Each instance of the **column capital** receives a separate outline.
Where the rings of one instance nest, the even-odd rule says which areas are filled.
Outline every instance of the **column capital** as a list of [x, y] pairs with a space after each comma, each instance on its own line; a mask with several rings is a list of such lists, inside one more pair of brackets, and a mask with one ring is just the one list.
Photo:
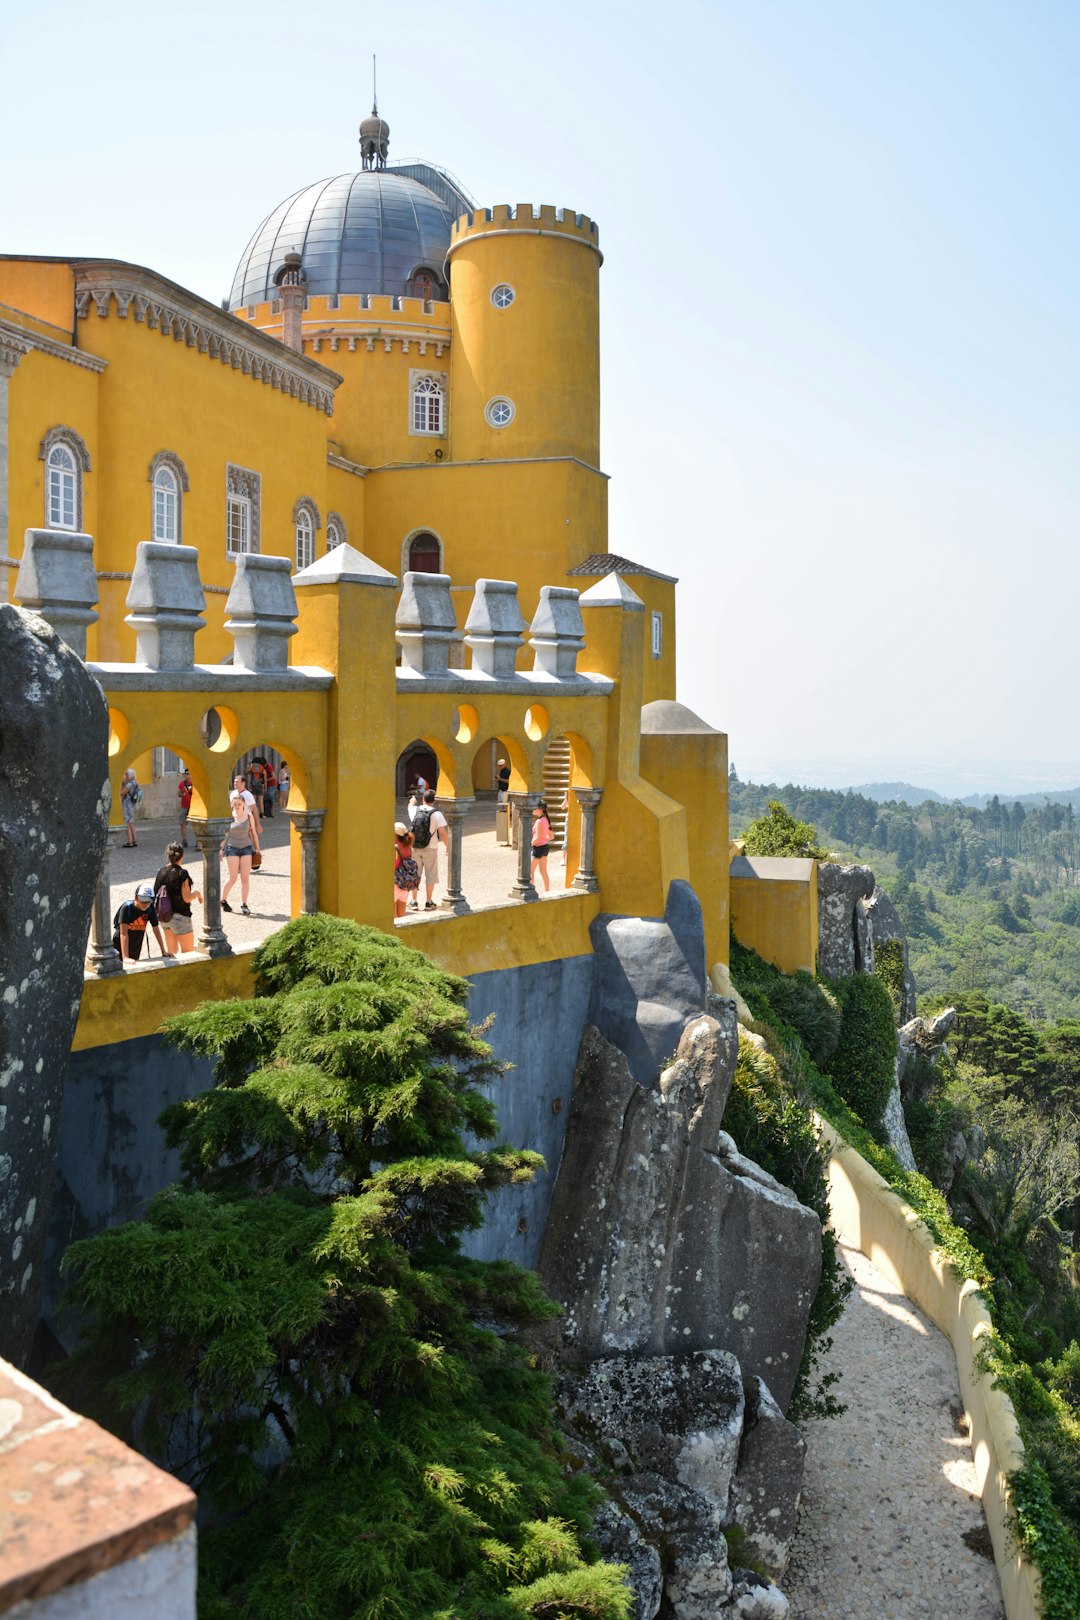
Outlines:
[[32, 342], [6, 328], [0, 335], [0, 378], [10, 378], [23, 357], [33, 348]]
[[574, 787], [573, 791], [578, 803], [582, 807], [594, 807], [599, 804], [603, 796], [604, 788], [582, 788]]
[[512, 792], [508, 795], [511, 802], [520, 810], [535, 810], [544, 798], [544, 794], [540, 792]]
[[476, 802], [474, 797], [464, 798], [459, 797], [455, 799], [437, 799], [435, 808], [441, 810], [448, 822], [463, 819]]
[[210, 841], [223, 839], [232, 824], [232, 817], [201, 817], [191, 814], [189, 818], [189, 825], [201, 843], [205, 840]]
[[327, 813], [325, 809], [303, 809], [286, 807], [285, 814], [295, 826], [301, 838], [305, 836], [315, 836], [321, 833]]

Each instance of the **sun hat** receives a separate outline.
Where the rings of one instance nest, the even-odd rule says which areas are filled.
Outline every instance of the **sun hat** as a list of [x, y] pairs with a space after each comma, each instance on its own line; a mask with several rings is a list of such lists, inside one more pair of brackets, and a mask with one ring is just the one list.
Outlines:
[[143, 881], [137, 886], [136, 893], [136, 898], [152, 901], [154, 897], [154, 889], [153, 884], [149, 881]]
[[407, 836], [408, 832], [406, 825], [400, 822], [396, 822], [394, 828], [395, 834], [399, 837]]

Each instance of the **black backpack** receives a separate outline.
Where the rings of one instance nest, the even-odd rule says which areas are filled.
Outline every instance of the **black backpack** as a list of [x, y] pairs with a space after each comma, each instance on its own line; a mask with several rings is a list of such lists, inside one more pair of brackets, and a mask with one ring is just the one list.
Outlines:
[[413, 844], [415, 848], [422, 849], [428, 847], [431, 841], [431, 822], [432, 812], [430, 808], [423, 808], [416, 812], [412, 822]]

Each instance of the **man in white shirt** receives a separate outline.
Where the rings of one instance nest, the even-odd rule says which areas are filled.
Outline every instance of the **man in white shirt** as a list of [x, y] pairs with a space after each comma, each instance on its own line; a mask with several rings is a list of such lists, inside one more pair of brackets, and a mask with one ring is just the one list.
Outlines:
[[[433, 789], [426, 788], [421, 795], [414, 794], [407, 807], [413, 834], [413, 854], [419, 864], [426, 887], [426, 910], [437, 909], [433, 895], [438, 876], [438, 856], [439, 844], [448, 847], [448, 824], [442, 812], [435, 808], [436, 795]], [[409, 902], [409, 909], [418, 909], [418, 902], [415, 898]]]

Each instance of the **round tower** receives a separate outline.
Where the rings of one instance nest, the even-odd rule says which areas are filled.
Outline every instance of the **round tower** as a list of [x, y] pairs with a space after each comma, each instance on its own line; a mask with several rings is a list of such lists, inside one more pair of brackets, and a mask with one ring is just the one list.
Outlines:
[[450, 274], [452, 326], [450, 428], [452, 459], [461, 461], [573, 456], [593, 467], [599, 466], [599, 269], [602, 262], [596, 225], [588, 217], [548, 206], [502, 205], [466, 214], [454, 223], [447, 257]]

